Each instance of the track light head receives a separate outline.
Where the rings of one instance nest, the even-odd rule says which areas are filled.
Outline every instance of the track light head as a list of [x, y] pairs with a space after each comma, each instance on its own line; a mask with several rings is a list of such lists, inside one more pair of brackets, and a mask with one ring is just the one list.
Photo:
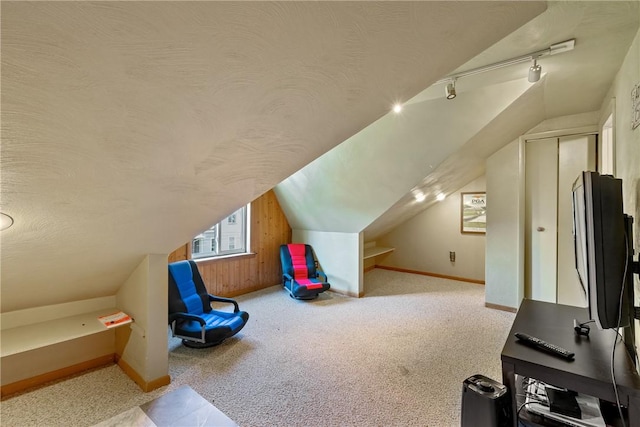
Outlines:
[[464, 71], [446, 76], [433, 84], [443, 84], [447, 83], [445, 90], [447, 99], [452, 99], [456, 97], [455, 84], [456, 79], [469, 76], [510, 66], [527, 62], [532, 61], [531, 67], [529, 68], [528, 81], [532, 83], [536, 82], [540, 80], [542, 67], [537, 64], [537, 59], [544, 56], [553, 55], [569, 51], [574, 49], [576, 41], [574, 38], [566, 41], [552, 45], [548, 48], [491, 64]]
[[447, 84], [445, 90], [446, 98], [449, 99], [453, 99], [456, 97], [455, 80], [453, 80]]
[[528, 81], [532, 83], [536, 82], [540, 80], [541, 72], [541, 67], [537, 62], [537, 58], [533, 58], [533, 62], [530, 68], [529, 69], [528, 77]]

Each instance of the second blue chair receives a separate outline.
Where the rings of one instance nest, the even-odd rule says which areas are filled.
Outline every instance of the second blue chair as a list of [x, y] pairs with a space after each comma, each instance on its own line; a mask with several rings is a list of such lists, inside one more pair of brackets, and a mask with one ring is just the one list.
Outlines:
[[330, 285], [325, 274], [317, 269], [311, 246], [304, 244], [287, 244], [280, 247], [280, 251], [283, 279], [283, 285], [288, 291], [291, 297], [297, 299], [314, 299], [320, 293], [330, 289]]

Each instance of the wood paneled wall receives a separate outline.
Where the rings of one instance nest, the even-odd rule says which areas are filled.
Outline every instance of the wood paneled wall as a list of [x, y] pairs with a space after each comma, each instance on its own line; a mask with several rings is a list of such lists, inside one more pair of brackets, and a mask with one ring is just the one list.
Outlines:
[[[280, 245], [291, 242], [292, 231], [273, 191], [271, 190], [251, 203], [250, 254], [198, 262], [198, 267], [209, 293], [220, 296], [231, 297], [272, 286], [281, 283], [281, 270], [279, 252]], [[168, 262], [190, 259], [190, 241], [169, 255]]]

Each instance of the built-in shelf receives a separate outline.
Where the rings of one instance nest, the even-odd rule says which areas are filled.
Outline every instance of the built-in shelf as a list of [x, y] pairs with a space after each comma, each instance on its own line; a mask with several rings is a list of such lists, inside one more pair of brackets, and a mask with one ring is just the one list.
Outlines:
[[45, 321], [37, 323], [5, 329], [1, 331], [0, 337], [2, 344], [0, 352], [0, 357], [3, 357], [36, 349], [94, 334], [108, 331], [114, 328], [108, 328], [99, 321], [98, 317], [120, 312], [117, 308], [108, 308], [87, 313]]
[[395, 250], [395, 248], [388, 247], [384, 247], [373, 246], [369, 247], [365, 247], [363, 253], [364, 251], [363, 259], [373, 258], [374, 257], [391, 252]]

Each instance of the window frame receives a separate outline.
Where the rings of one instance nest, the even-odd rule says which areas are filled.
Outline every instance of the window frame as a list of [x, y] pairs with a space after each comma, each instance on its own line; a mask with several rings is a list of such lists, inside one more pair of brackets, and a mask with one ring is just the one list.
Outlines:
[[[190, 243], [191, 249], [191, 254], [190, 258], [195, 261], [213, 260], [223, 258], [250, 254], [250, 204], [247, 204], [232, 213], [207, 229], [192, 238]], [[229, 249], [227, 244], [227, 249], [223, 249], [226, 243], [224, 242], [233, 236], [234, 248]], [[210, 251], [194, 252], [195, 244], [199, 240], [199, 249], [207, 247]], [[239, 226], [241, 230], [227, 230], [230, 228], [234, 228]], [[206, 238], [206, 234], [212, 235], [211, 239]], [[210, 240], [210, 245], [206, 242]]]

